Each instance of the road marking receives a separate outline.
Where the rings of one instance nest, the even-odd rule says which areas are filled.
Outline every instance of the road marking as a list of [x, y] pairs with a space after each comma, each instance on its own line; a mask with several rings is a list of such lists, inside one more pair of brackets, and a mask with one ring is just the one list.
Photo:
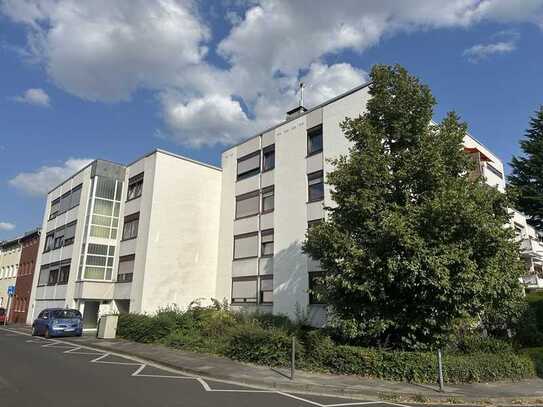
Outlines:
[[[162, 367], [157, 364], [148, 364], [139, 362], [137, 358], [111, 352], [102, 351], [102, 350], [83, 345], [76, 345], [70, 342], [53, 339], [35, 339], [26, 340], [27, 343], [36, 343], [41, 344], [45, 342], [47, 343], [41, 347], [47, 347], [59, 349], [69, 347], [71, 348], [62, 354], [82, 354], [94, 356], [101, 355], [92, 360], [88, 363], [121, 365], [130, 366], [139, 366], [130, 376], [137, 377], [156, 378], [179, 379], [191, 379], [199, 382], [205, 392], [253, 393], [261, 393], [274, 394], [293, 399], [319, 407], [339, 407], [362, 406], [376, 404], [385, 404], [398, 407], [411, 407], [406, 405], [384, 401], [366, 401], [342, 403], [330, 404], [324, 404], [285, 392], [275, 390], [251, 389], [214, 389], [201, 377], [186, 375], [188, 376], [159, 375], [141, 374], [145, 367], [150, 366], [165, 371], [175, 371], [175, 369], [170, 369]], [[115, 362], [104, 360], [109, 356], [113, 356], [134, 361], [132, 362]], [[30, 334], [23, 332], [6, 328], [0, 328], [0, 330], [8, 331], [18, 335], [31, 336]], [[91, 353], [80, 352], [80, 350], [85, 350], [95, 352]], [[322, 396], [326, 397], [345, 398], [341, 396]], [[211, 379], [212, 381], [221, 382], [221, 380]], [[248, 387], [255, 387], [250, 385], [241, 385]]]

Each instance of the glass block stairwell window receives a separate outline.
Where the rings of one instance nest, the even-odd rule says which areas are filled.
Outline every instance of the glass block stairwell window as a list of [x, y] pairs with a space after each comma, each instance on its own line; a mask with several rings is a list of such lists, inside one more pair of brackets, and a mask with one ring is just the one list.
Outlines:
[[115, 249], [119, 224], [120, 202], [122, 194], [122, 182], [114, 179], [99, 176], [95, 176], [92, 181], [92, 193], [89, 200], [89, 208], [86, 221], [86, 241], [81, 250], [79, 273], [79, 278], [87, 280], [103, 280], [108, 281], [112, 280], [112, 273]]

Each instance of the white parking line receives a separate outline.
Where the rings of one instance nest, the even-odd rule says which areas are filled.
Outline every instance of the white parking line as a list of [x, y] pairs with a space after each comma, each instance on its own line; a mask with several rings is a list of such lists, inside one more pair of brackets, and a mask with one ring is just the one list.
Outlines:
[[[104, 351], [83, 345], [76, 345], [72, 343], [59, 340], [45, 339], [37, 339], [32, 339], [25, 341], [28, 343], [36, 343], [41, 344], [45, 342], [47, 343], [41, 347], [55, 348], [60, 349], [70, 347], [64, 354], [81, 354], [94, 356], [101, 355], [90, 361], [90, 363], [132, 366], [139, 366], [130, 376], [135, 377], [157, 378], [176, 379], [189, 379], [197, 381], [206, 392], [252, 393], [261, 393], [274, 394], [293, 399], [312, 405], [319, 407], [341, 407], [362, 406], [376, 404], [385, 404], [398, 407], [411, 407], [406, 405], [384, 401], [368, 401], [328, 404], [324, 404], [285, 392], [274, 390], [252, 389], [213, 389], [209, 385], [202, 377], [192, 376], [155, 375], [142, 373], [147, 366], [150, 366], [165, 371], [174, 371], [173, 369], [165, 368], [155, 364], [148, 364], [140, 362], [136, 358], [111, 352]], [[116, 362], [104, 360], [110, 356], [119, 357], [134, 362]], [[0, 328], [0, 330], [11, 332], [18, 335], [31, 336], [30, 334], [6, 328]], [[340, 396], [324, 396], [328, 397], [345, 398]], [[213, 381], [222, 382], [221, 380], [212, 379]], [[91, 351], [96, 353], [87, 353], [84, 351]], [[242, 385], [248, 387], [254, 387], [249, 385]]]

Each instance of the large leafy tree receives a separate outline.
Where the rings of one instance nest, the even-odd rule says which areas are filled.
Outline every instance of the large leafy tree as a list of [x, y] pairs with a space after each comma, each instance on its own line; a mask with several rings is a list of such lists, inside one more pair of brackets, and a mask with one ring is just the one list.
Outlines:
[[530, 128], [526, 131], [525, 138], [520, 143], [524, 156], [518, 157], [513, 157], [511, 164], [512, 169], [512, 173], [509, 178], [509, 182], [515, 202], [515, 207], [529, 216], [528, 222], [539, 230], [543, 230], [543, 105], [530, 120]]
[[314, 292], [330, 305], [331, 312], [352, 335], [403, 348], [424, 348], [439, 344], [458, 320], [498, 315], [502, 321], [513, 315], [521, 292], [518, 281], [522, 268], [512, 230], [503, 226], [508, 222], [507, 197], [482, 181], [469, 176], [472, 164], [462, 147], [467, 126], [452, 112], [438, 125], [431, 124], [435, 101], [429, 89], [401, 67], [377, 65], [372, 69], [369, 101], [365, 115], [343, 121], [342, 127], [345, 135], [352, 144], [349, 154], [334, 161], [334, 169], [327, 177], [336, 205], [327, 209], [327, 220], [309, 230], [303, 251], [321, 262], [324, 272], [320, 288]]

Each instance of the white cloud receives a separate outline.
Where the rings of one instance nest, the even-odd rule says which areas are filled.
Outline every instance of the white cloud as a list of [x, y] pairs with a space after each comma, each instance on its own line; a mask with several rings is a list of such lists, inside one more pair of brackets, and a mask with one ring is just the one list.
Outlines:
[[43, 166], [33, 172], [24, 172], [20, 173], [13, 178], [9, 180], [9, 184], [15, 188], [30, 195], [37, 196], [45, 195], [53, 188], [91, 162], [91, 159], [81, 158], [70, 158], [59, 166]]
[[16, 225], [12, 223], [8, 222], [0, 222], [0, 231], [10, 231], [14, 229], [15, 229]]
[[499, 42], [487, 44], [477, 44], [467, 49], [462, 54], [467, 57], [471, 62], [477, 62], [481, 60], [485, 59], [492, 55], [509, 53], [515, 50], [516, 46], [514, 42], [508, 41], [510, 42]]
[[[342, 62], [338, 56], [344, 49], [362, 53], [386, 37], [404, 32], [442, 28], [467, 27], [485, 21], [543, 24], [543, 0], [371, 0], [345, 0], [340, 3], [324, 0], [275, 0], [225, 1], [224, 18], [230, 31], [222, 37], [212, 38], [210, 28], [200, 15], [195, 0], [4, 0], [1, 10], [13, 20], [25, 25], [28, 31], [27, 51], [44, 66], [50, 78], [61, 88], [84, 99], [103, 101], [127, 100], [138, 89], [150, 89], [158, 94], [165, 126], [163, 134], [171, 135], [177, 142], [198, 146], [234, 142], [283, 118], [285, 112], [296, 105], [297, 84], [301, 79], [307, 83], [306, 103], [310, 106], [365, 81], [366, 74], [358, 68]], [[496, 40], [484, 47], [469, 52], [489, 55], [508, 51], [512, 45], [506, 40]], [[226, 64], [214, 65], [205, 57], [210, 47], [213, 54], [221, 56]], [[326, 64], [331, 55], [338, 64]]]
[[44, 107], [50, 107], [50, 99], [47, 93], [43, 89], [39, 88], [32, 88], [27, 90], [21, 96], [17, 96], [13, 99], [19, 102]]
[[477, 44], [464, 50], [463, 55], [467, 57], [469, 61], [475, 63], [488, 58], [494, 55], [506, 54], [514, 51], [517, 47], [517, 42], [520, 36], [518, 32], [510, 30], [505, 30], [497, 33], [492, 36], [492, 42]]
[[140, 0], [98, 0], [90, 1], [68, 0], [4, 0], [3, 11], [14, 20], [27, 25], [29, 50], [44, 65], [49, 75], [58, 86], [84, 99], [104, 101], [127, 100], [137, 88], [155, 88], [172, 83], [187, 65], [199, 63], [207, 50], [200, 44], [209, 37], [209, 31], [199, 19], [192, 1], [160, 0], [156, 1]]

